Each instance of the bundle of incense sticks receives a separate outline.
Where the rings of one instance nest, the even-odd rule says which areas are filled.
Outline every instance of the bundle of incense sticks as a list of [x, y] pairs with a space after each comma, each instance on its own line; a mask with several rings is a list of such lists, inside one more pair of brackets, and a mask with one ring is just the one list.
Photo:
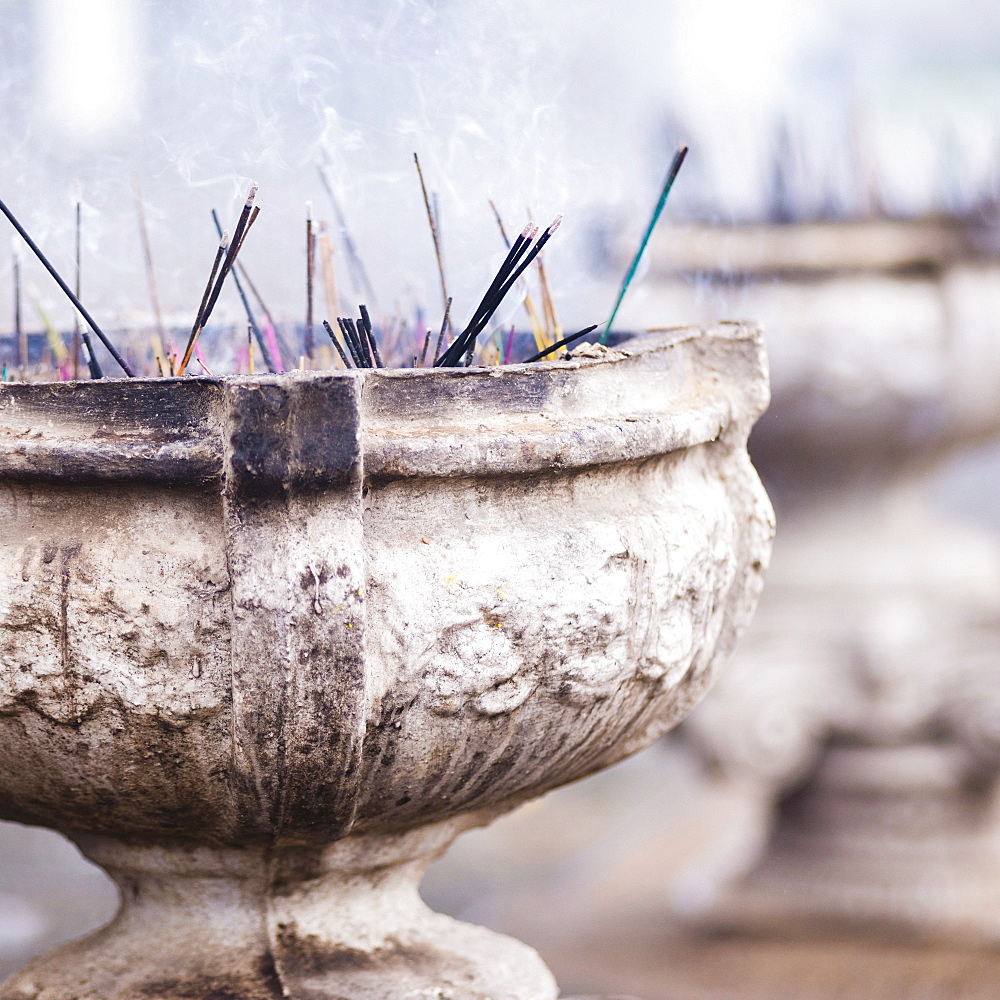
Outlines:
[[[334, 270], [334, 252], [326, 222], [314, 223], [311, 203], [307, 205], [306, 236], [305, 324], [282, 328], [268, 309], [238, 255], [259, 214], [256, 182], [251, 185], [232, 234], [224, 230], [214, 209], [211, 215], [219, 240], [205, 288], [180, 357], [171, 345], [176, 334], [164, 326], [152, 261], [152, 252], [137, 181], [135, 191], [148, 283], [156, 324], [145, 345], [129, 340], [126, 360], [80, 301], [80, 205], [76, 212], [76, 290], [71, 289], [2, 200], [0, 210], [74, 305], [76, 321], [71, 353], [53, 327], [40, 363], [29, 364], [29, 342], [21, 312], [22, 270], [16, 247], [13, 272], [15, 300], [15, 344], [19, 378], [77, 377], [83, 359], [92, 378], [105, 377], [89, 334], [93, 333], [128, 377], [154, 370], [161, 376], [184, 376], [195, 358], [203, 373], [210, 374], [200, 343], [230, 274], [247, 318], [241, 329], [225, 336], [216, 325], [206, 348], [210, 354], [222, 335], [229, 338], [220, 349], [236, 360], [236, 372], [256, 370], [255, 355], [269, 372], [283, 371], [282, 357], [299, 357], [299, 368], [381, 369], [390, 366], [450, 368], [487, 364], [531, 363], [548, 358], [596, 331], [596, 324], [563, 338], [540, 254], [563, 220], [558, 215], [543, 232], [530, 221], [511, 244], [496, 205], [489, 202], [508, 252], [463, 330], [451, 337], [453, 306], [444, 269], [437, 196], [428, 190], [419, 159], [414, 155], [423, 202], [430, 228], [444, 306], [441, 324], [426, 324], [418, 308], [415, 323], [400, 313], [374, 321], [366, 304], [360, 305], [357, 318], [337, 315], [340, 300]], [[671, 164], [660, 196], [599, 339], [605, 340], [688, 149], [682, 146]], [[329, 196], [354, 285], [365, 290], [373, 304], [370, 280], [325, 170], [320, 167], [320, 177]], [[515, 287], [528, 316], [536, 351], [527, 358], [513, 326], [505, 336], [495, 325], [494, 316]], [[321, 276], [326, 295], [320, 297], [336, 321], [321, 320], [330, 344], [317, 344], [313, 335], [316, 278]], [[542, 302], [540, 316], [523, 279], [534, 263]], [[9, 365], [3, 365], [3, 381], [11, 375]], [[316, 252], [322, 265], [317, 275]], [[224, 360], [223, 371], [233, 367]]]

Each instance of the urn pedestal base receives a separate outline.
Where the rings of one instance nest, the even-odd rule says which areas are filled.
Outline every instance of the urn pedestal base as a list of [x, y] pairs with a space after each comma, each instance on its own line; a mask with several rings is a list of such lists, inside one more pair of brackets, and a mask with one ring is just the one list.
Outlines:
[[0, 989], [2, 1000], [77, 1000], [84, 996], [107, 1000], [217, 998], [224, 1000], [279, 1000], [283, 997], [349, 1000], [483, 1000], [556, 1000], [556, 982], [534, 949], [510, 938], [433, 912], [419, 899], [418, 884], [426, 866], [469, 821], [465, 819], [398, 836], [353, 836], [326, 848], [240, 849], [131, 846], [107, 839], [79, 838], [82, 850], [111, 874], [121, 889], [122, 909], [110, 926], [31, 962]]
[[995, 782], [969, 778], [963, 748], [945, 743], [927, 743], [898, 747], [831, 747], [808, 784], [780, 805], [774, 836], [762, 863], [724, 893], [712, 910], [711, 923], [716, 929], [765, 931], [777, 940], [800, 937], [804, 928], [842, 933], [866, 929], [877, 937], [901, 940], [948, 939], [962, 945], [1000, 940], [1000, 820]]

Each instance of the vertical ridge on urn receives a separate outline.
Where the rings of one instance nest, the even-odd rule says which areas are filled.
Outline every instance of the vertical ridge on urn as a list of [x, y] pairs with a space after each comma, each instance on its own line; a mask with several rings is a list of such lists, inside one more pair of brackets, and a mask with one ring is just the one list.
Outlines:
[[360, 744], [364, 726], [364, 576], [361, 506], [360, 382], [354, 376], [237, 380], [227, 385], [229, 432], [225, 467], [224, 514], [232, 589], [233, 779], [246, 833], [271, 842], [325, 840], [347, 833], [353, 821]]

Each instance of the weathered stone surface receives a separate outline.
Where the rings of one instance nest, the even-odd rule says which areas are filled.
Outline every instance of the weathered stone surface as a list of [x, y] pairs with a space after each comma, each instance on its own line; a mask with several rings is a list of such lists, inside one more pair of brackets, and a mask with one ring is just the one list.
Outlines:
[[124, 909], [110, 928], [30, 965], [0, 992], [1, 997], [403, 996], [440, 987], [450, 997], [554, 997], [554, 983], [530, 948], [429, 912], [415, 893], [422, 868], [459, 830], [640, 749], [671, 727], [704, 693], [753, 611], [774, 530], [770, 507], [745, 453], [746, 437], [768, 399], [759, 332], [734, 324], [640, 338], [605, 358], [493, 369], [318, 374], [49, 386], [7, 385], [0, 393], [0, 817], [63, 829], [117, 879]]

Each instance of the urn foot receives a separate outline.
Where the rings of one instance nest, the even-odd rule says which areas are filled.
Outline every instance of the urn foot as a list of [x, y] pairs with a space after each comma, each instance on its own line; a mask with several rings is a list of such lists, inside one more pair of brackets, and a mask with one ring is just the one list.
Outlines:
[[553, 976], [533, 949], [511, 938], [434, 913], [420, 899], [417, 886], [428, 862], [441, 852], [460, 829], [453, 823], [400, 835], [350, 837], [331, 846], [270, 848], [136, 847], [105, 839], [79, 838], [85, 854], [112, 874], [122, 893], [119, 915], [105, 929], [34, 960], [0, 988], [1, 1000], [136, 1000], [279, 1000], [284, 997], [341, 1000], [485, 1000], [555, 1000], [558, 992]]

